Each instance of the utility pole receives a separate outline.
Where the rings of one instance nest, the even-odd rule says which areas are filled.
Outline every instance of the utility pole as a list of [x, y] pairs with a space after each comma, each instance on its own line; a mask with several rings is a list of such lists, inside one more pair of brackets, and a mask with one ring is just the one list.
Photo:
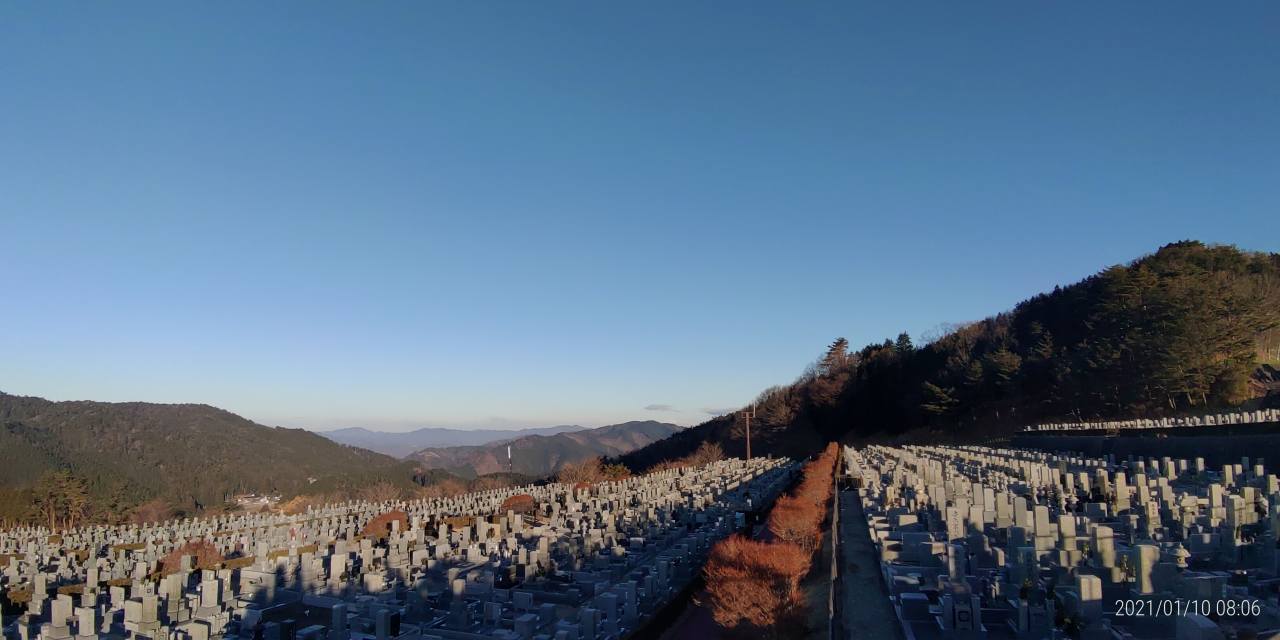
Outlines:
[[740, 411], [738, 415], [745, 419], [746, 431], [746, 456], [748, 461], [752, 458], [751, 449], [751, 440], [750, 429], [751, 419], [755, 417], [756, 413], [754, 407], [749, 410]]

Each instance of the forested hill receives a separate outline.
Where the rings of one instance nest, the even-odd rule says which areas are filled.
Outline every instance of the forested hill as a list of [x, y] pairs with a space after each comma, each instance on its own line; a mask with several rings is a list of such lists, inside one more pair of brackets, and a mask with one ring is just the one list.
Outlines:
[[361, 487], [384, 480], [408, 487], [414, 478], [412, 465], [378, 453], [341, 445], [305, 430], [266, 427], [215, 407], [193, 404], [110, 403], [85, 401], [59, 402], [0, 393], [0, 507], [22, 508], [32, 501], [24, 492], [38, 482], [46, 471], [64, 470], [83, 480], [96, 504], [118, 503], [123, 507], [156, 497], [189, 510], [221, 504], [226, 498], [241, 492], [315, 493]]
[[[681, 431], [681, 427], [673, 424], [651, 421], [634, 421], [625, 423], [550, 435], [537, 434], [478, 446], [466, 446], [422, 449], [408, 457], [426, 469], [442, 469], [465, 477], [507, 471], [509, 462], [513, 471], [532, 477], [551, 475], [567, 464], [575, 464], [591, 458], [616, 455], [633, 450]], [[513, 453], [511, 460], [507, 458], [508, 446]]]
[[[804, 454], [815, 450], [828, 440], [892, 434], [919, 427], [979, 434], [1046, 420], [1113, 418], [1180, 414], [1238, 405], [1267, 392], [1266, 376], [1257, 374], [1260, 366], [1280, 359], [1280, 254], [1244, 252], [1230, 246], [1211, 246], [1191, 241], [1172, 244], [1129, 264], [1111, 267], [1085, 280], [1026, 300], [1010, 311], [959, 328], [920, 347], [905, 334], [852, 351], [841, 338], [795, 383], [766, 390], [757, 399], [752, 441], [754, 453]], [[729, 454], [743, 454], [742, 423], [722, 416], [620, 458], [634, 469], [687, 454], [702, 441], [720, 442]]]
[[429, 427], [407, 432], [393, 432], [375, 431], [362, 428], [347, 428], [317, 433], [340, 444], [363, 448], [399, 458], [404, 458], [419, 450], [431, 448], [478, 446], [501, 441], [507, 441], [532, 435], [552, 436], [557, 434], [584, 430], [585, 427], [572, 425], [507, 430], [487, 429], [460, 429]]

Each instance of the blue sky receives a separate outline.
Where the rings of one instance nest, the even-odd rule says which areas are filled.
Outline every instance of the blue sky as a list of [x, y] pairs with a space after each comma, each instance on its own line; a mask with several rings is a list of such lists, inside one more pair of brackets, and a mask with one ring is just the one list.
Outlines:
[[1021, 299], [1185, 238], [1277, 251], [1280, 241], [1280, 2], [909, 3], [467, 2], [327, 3], [4, 3], [0, 23], [0, 390], [50, 398], [210, 403], [265, 423], [315, 428], [583, 424], [652, 418], [692, 424], [794, 377], [837, 335], [859, 346], [907, 330], [915, 336], [1006, 309]]

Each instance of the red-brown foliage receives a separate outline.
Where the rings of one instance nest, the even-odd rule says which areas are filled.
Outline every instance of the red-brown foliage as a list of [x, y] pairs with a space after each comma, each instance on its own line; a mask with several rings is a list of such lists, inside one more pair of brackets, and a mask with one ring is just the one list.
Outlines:
[[388, 537], [392, 529], [392, 522], [398, 521], [400, 523], [399, 530], [404, 532], [408, 527], [408, 520], [407, 515], [404, 511], [394, 510], [382, 514], [372, 519], [362, 530], [362, 535], [372, 538], [384, 538]]
[[498, 510], [499, 514], [504, 514], [510, 511], [520, 514], [529, 514], [536, 510], [536, 500], [531, 496], [527, 494], [517, 494], [508, 498], [503, 502]]
[[813, 552], [817, 547], [822, 535], [821, 528], [823, 513], [818, 506], [806, 499], [792, 496], [783, 496], [777, 500], [768, 517], [768, 529], [777, 540], [795, 545], [809, 552]]
[[825, 505], [830, 501], [832, 489], [834, 468], [836, 460], [836, 453], [832, 447], [828, 447], [823, 453], [805, 465], [803, 469], [803, 478], [793, 495], [801, 497], [819, 505]]
[[735, 535], [718, 543], [713, 547], [705, 569], [706, 583], [713, 617], [718, 624], [728, 629], [747, 627], [754, 635], [782, 637], [803, 628], [803, 604], [798, 588], [799, 581], [807, 569], [809, 553], [793, 545], [779, 542], [767, 543]]
[[810, 570], [812, 558], [822, 539], [822, 526], [830, 507], [838, 446], [833, 443], [803, 468], [801, 481], [792, 494], [778, 499], [769, 515], [768, 527], [775, 541], [765, 542], [734, 536], [714, 545], [705, 569], [706, 581], [713, 617], [722, 627], [764, 637], [802, 637], [806, 632], [803, 598], [799, 592], [799, 582]]
[[777, 539], [795, 544], [811, 552], [817, 548], [821, 540], [822, 524], [826, 519], [832, 496], [834, 469], [839, 448], [833, 442], [818, 456], [803, 467], [803, 478], [792, 494], [781, 498], [775, 503], [768, 520], [769, 530]]
[[195, 570], [215, 569], [223, 562], [224, 558], [213, 543], [206, 540], [195, 540], [175, 549], [162, 558], [160, 562], [160, 573], [165, 576], [181, 570], [181, 557], [186, 556], [193, 556], [191, 568]]

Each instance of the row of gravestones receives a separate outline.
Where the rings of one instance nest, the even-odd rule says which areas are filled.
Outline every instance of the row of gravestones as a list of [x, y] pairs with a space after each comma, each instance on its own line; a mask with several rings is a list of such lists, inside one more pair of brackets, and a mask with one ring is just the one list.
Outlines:
[[1023, 431], [1055, 431], [1147, 429], [1178, 427], [1196, 427], [1280, 422], [1280, 409], [1257, 409], [1259, 410], [1166, 418], [1107, 421], [1055, 423], [1046, 423], [1026, 426]]
[[[796, 468], [786, 459], [723, 460], [702, 467], [671, 470], [580, 489], [554, 484], [411, 502], [352, 502], [324, 506], [299, 515], [247, 514], [126, 527], [88, 527], [56, 533], [35, 527], [0, 532], [0, 588], [28, 593], [23, 614], [4, 621], [8, 636], [23, 639], [121, 635], [141, 637], [342, 637], [430, 637], [433, 631], [516, 637], [592, 638], [631, 631], [695, 577], [711, 544], [742, 526], [742, 512], [773, 499]], [[220, 567], [200, 568], [188, 554], [173, 568], [161, 560], [194, 540], [207, 544], [227, 559]], [[362, 527], [389, 510], [404, 512], [379, 535], [361, 536]], [[521, 493], [533, 497], [533, 508], [524, 513], [496, 513], [506, 499]]]
[[[1280, 625], [1280, 612], [1275, 595], [1277, 580], [1276, 532], [1280, 530], [1280, 482], [1260, 458], [1209, 470], [1202, 459], [1185, 460], [1166, 457], [1088, 458], [1076, 453], [978, 447], [872, 447], [842, 450], [846, 472], [859, 480], [861, 499], [889, 591], [903, 624], [916, 634], [940, 629], [950, 637], [982, 637], [1009, 630], [1019, 637], [1048, 637], [1067, 621], [1082, 638], [1108, 638], [1120, 630], [1139, 637], [1220, 638], [1224, 626], [1255, 631]], [[1112, 604], [1140, 599], [1175, 607], [1182, 603], [1181, 615], [1124, 617]], [[1222, 618], [1184, 609], [1192, 601], [1252, 615]]]

